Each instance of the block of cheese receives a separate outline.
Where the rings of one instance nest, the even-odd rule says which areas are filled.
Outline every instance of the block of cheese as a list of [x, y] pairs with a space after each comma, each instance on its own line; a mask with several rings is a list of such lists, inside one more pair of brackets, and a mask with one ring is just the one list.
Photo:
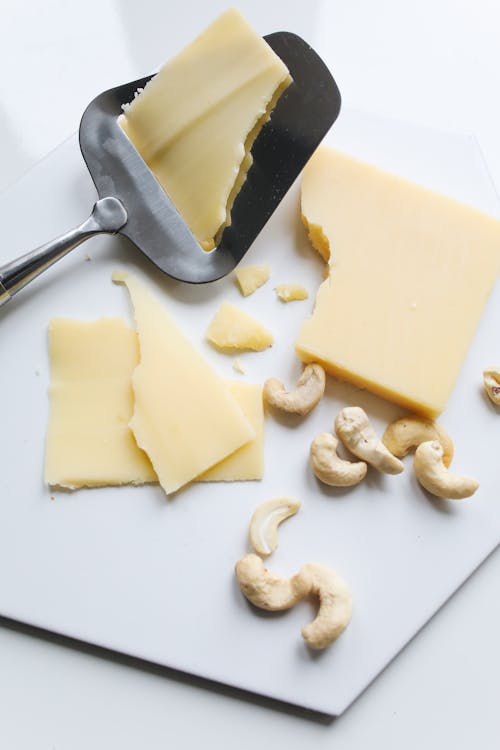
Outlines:
[[244, 297], [248, 296], [254, 292], [265, 283], [266, 283], [270, 276], [271, 268], [267, 263], [262, 265], [255, 265], [238, 268], [235, 273], [236, 278], [241, 292]]
[[156, 481], [156, 475], [146, 454], [139, 449], [128, 424], [133, 412], [132, 374], [138, 362], [138, 343], [136, 334], [120, 318], [104, 318], [91, 322], [57, 319], [51, 321], [49, 329], [49, 349], [51, 373], [50, 395], [50, 411], [46, 446], [45, 477], [48, 484], [70, 488]]
[[272, 345], [274, 339], [272, 335], [264, 326], [238, 307], [228, 302], [224, 302], [217, 311], [212, 320], [207, 331], [207, 338], [213, 345], [221, 349], [231, 349], [261, 351]]
[[320, 362], [328, 372], [430, 418], [436, 417], [446, 405], [500, 267], [500, 221], [477, 210], [325, 147], [320, 147], [305, 169], [302, 182], [302, 214], [313, 244], [323, 256], [330, 259], [329, 276], [320, 286], [312, 316], [302, 324], [296, 344], [297, 353], [306, 362]]
[[281, 60], [235, 9], [230, 9], [223, 14], [179, 54], [167, 63], [126, 108], [120, 119], [121, 125], [172, 201], [204, 249], [213, 249], [222, 228], [230, 222], [230, 210], [235, 196], [242, 184], [251, 162], [250, 148], [281, 94], [291, 81], [288, 70]]
[[302, 285], [295, 283], [284, 283], [276, 286], [275, 290], [280, 301], [287, 302], [307, 299], [309, 295], [307, 289]]
[[230, 456], [199, 477], [197, 481], [225, 481], [258, 480], [262, 479], [264, 470], [264, 416], [262, 390], [261, 385], [232, 381], [227, 381], [228, 388], [237, 401], [246, 417], [252, 426], [255, 433], [254, 439], [236, 451]]
[[147, 454], [166, 493], [174, 492], [254, 438], [254, 430], [225, 384], [177, 326], [164, 307], [139, 280], [127, 273], [114, 273], [113, 280], [127, 286], [134, 307], [140, 348], [140, 361], [133, 374], [134, 410], [130, 425], [138, 444]]

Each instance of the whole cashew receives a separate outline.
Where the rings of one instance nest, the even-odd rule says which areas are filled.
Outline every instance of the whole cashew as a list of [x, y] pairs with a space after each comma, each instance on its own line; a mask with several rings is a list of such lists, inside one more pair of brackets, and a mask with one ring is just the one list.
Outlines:
[[413, 450], [417, 448], [420, 443], [433, 440], [437, 440], [443, 446], [443, 463], [447, 468], [452, 461], [454, 449], [452, 440], [442, 426], [437, 423], [427, 419], [412, 416], [408, 416], [392, 422], [385, 430], [382, 440], [391, 453], [401, 459]]
[[338, 415], [335, 421], [335, 428], [337, 434], [347, 448], [355, 455], [373, 466], [379, 471], [389, 474], [400, 474], [404, 468], [402, 462], [391, 453], [378, 437], [369, 421], [367, 414], [361, 407], [345, 407]]
[[483, 372], [483, 380], [487, 395], [495, 405], [500, 405], [500, 367], [495, 366], [488, 369]]
[[270, 405], [283, 411], [303, 416], [310, 412], [319, 402], [324, 394], [326, 378], [324, 369], [319, 364], [311, 364], [306, 366], [298, 381], [295, 390], [287, 391], [282, 383], [274, 377], [265, 381], [263, 391], [264, 400]]
[[236, 563], [236, 575], [243, 594], [256, 606], [263, 609], [274, 611], [291, 608], [299, 601], [309, 595], [313, 595], [319, 598], [319, 610], [314, 621], [302, 629], [303, 638], [310, 647], [316, 649], [324, 648], [334, 641], [345, 630], [351, 618], [352, 608], [352, 597], [347, 585], [334, 571], [323, 565], [316, 563], [305, 564], [297, 574], [288, 579], [284, 579], [273, 574], [267, 570], [259, 557], [250, 553]]
[[319, 609], [314, 621], [302, 629], [302, 635], [307, 644], [314, 649], [323, 649], [337, 639], [350, 622], [352, 611], [352, 595], [347, 585], [336, 572], [325, 566], [318, 563], [308, 563], [301, 568], [301, 572], [307, 574], [311, 581], [309, 593], [317, 596], [319, 600]]
[[310, 446], [310, 462], [313, 473], [319, 480], [328, 485], [338, 487], [346, 487], [356, 485], [365, 477], [368, 465], [364, 462], [352, 462], [343, 460], [338, 456], [337, 451], [339, 440], [330, 433], [322, 432], [315, 437]]
[[278, 545], [278, 535], [277, 531], [280, 523], [297, 512], [300, 507], [300, 502], [287, 498], [277, 498], [268, 501], [258, 506], [253, 515], [250, 524], [250, 542], [257, 553], [262, 556], [268, 556], [275, 550]]
[[248, 554], [236, 563], [235, 570], [236, 576], [243, 594], [251, 603], [260, 608], [272, 611], [278, 611], [291, 608], [309, 592], [310, 580], [300, 571], [289, 579], [282, 578], [272, 573], [266, 569], [260, 557], [254, 554]]
[[479, 488], [479, 483], [472, 478], [465, 476], [457, 476], [449, 473], [443, 462], [443, 446], [437, 441], [427, 441], [420, 444], [415, 452], [414, 463], [414, 471], [419, 482], [426, 490], [437, 497], [451, 499], [462, 499], [471, 496]]

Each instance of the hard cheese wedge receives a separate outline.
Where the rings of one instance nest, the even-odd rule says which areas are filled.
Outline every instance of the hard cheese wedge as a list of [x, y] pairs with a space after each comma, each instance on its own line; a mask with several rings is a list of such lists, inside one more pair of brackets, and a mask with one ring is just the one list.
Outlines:
[[303, 323], [296, 344], [297, 353], [306, 362], [321, 362], [327, 371], [423, 415], [434, 418], [444, 409], [500, 267], [500, 222], [492, 217], [325, 147], [320, 147], [306, 167], [302, 183], [302, 214], [314, 245], [323, 256], [330, 259], [330, 273], [319, 289], [312, 317]]
[[126, 109], [119, 122], [203, 247], [208, 250], [214, 247], [217, 233], [229, 220], [231, 205], [251, 163], [250, 150], [254, 140], [280, 95], [291, 82], [287, 67], [235, 9], [226, 12], [179, 54], [168, 62]]
[[139, 449], [128, 425], [133, 409], [132, 374], [137, 364], [139, 353], [137, 335], [119, 318], [104, 318], [94, 322], [88, 322], [60, 319], [51, 320], [49, 331], [49, 350], [51, 370], [50, 401], [50, 412], [46, 448], [45, 477], [48, 484], [70, 488], [156, 481], [156, 475], [146, 454]]
[[231, 381], [227, 381], [227, 386], [255, 431], [255, 438], [198, 478], [198, 481], [223, 481], [256, 480], [262, 479], [264, 470], [264, 417], [262, 393], [262, 389], [260, 385]]
[[207, 331], [207, 338], [213, 345], [221, 349], [231, 349], [261, 351], [272, 345], [274, 339], [271, 333], [261, 324], [245, 312], [229, 302], [224, 302], [217, 311], [212, 320]]
[[129, 274], [115, 273], [112, 279], [127, 286], [134, 306], [140, 346], [140, 362], [134, 371], [132, 379], [135, 402], [133, 415], [130, 424], [138, 445], [147, 453], [166, 494], [174, 492], [254, 438], [254, 431], [225, 384], [186, 338], [161, 304], [139, 281]]

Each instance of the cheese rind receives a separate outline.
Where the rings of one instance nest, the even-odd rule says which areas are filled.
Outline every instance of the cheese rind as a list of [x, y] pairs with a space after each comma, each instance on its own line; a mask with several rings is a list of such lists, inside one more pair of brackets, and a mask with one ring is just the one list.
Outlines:
[[245, 312], [229, 302], [223, 302], [215, 314], [207, 331], [207, 338], [213, 345], [221, 349], [231, 349], [261, 351], [271, 346], [274, 340], [272, 334], [261, 324]]
[[318, 250], [324, 254], [331, 252], [329, 277], [319, 288], [312, 317], [302, 324], [296, 344], [297, 353], [306, 362], [319, 362], [329, 372], [425, 416], [435, 418], [444, 409], [500, 267], [500, 221], [472, 208], [327, 148], [320, 147], [305, 169], [302, 184], [302, 212]]
[[90, 322], [61, 319], [52, 320], [49, 327], [49, 351], [51, 371], [50, 395], [50, 411], [46, 444], [45, 479], [48, 484], [73, 489], [85, 486], [116, 485], [130, 483], [138, 484], [156, 481], [156, 475], [146, 454], [139, 449], [128, 424], [133, 412], [133, 396], [131, 378], [138, 361], [138, 343], [136, 334], [120, 318], [104, 318]]
[[112, 279], [127, 286], [134, 307], [140, 346], [140, 362], [134, 371], [132, 379], [135, 403], [130, 426], [138, 444], [148, 455], [166, 494], [174, 492], [254, 438], [254, 430], [224, 383], [180, 330], [163, 306], [142, 283], [129, 274], [115, 273]]
[[255, 434], [254, 439], [236, 451], [230, 456], [199, 477], [197, 481], [209, 482], [216, 481], [246, 481], [262, 479], [264, 471], [264, 416], [262, 390], [261, 385], [231, 381], [227, 381], [228, 388], [237, 401], [245, 416], [251, 424]]
[[235, 275], [241, 292], [244, 297], [248, 296], [254, 292], [270, 279], [271, 267], [266, 264], [262, 265], [257, 265], [241, 267], [236, 270]]
[[225, 224], [230, 223], [229, 212], [236, 193], [244, 181], [246, 173], [252, 162], [250, 152], [254, 141], [279, 96], [291, 81], [287, 68], [278, 56], [234, 8], [223, 14], [189, 45], [165, 65], [130, 104], [120, 119], [121, 125], [203, 247], [208, 250], [215, 246], [215, 238]]

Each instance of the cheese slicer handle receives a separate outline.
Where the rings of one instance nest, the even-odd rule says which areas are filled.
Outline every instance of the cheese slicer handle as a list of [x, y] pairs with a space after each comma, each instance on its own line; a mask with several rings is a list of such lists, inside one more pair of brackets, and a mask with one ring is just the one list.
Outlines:
[[89, 218], [78, 227], [0, 267], [0, 307], [4, 304], [26, 285], [54, 263], [83, 242], [96, 234], [117, 232], [127, 223], [127, 213], [122, 203], [116, 197], [106, 197], [97, 201]]

